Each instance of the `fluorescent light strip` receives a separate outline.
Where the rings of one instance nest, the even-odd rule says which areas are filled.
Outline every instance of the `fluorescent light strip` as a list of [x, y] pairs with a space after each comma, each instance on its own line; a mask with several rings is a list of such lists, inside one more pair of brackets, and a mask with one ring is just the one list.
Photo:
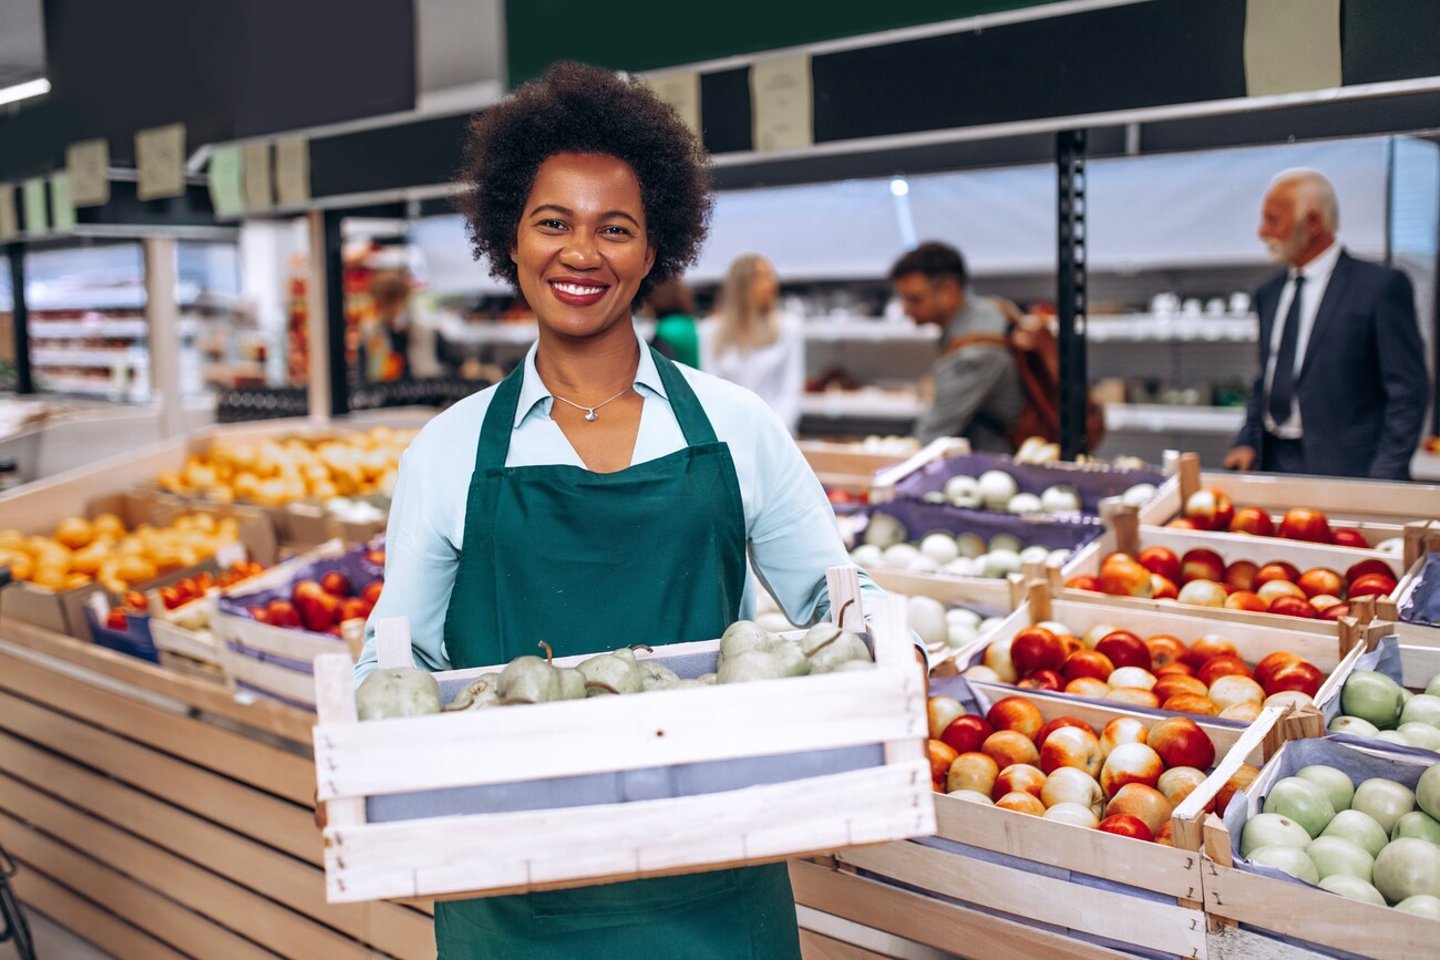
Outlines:
[[48, 93], [51, 89], [51, 85], [47, 78], [39, 78], [39, 79], [18, 84], [0, 89], [0, 105], [19, 101]]

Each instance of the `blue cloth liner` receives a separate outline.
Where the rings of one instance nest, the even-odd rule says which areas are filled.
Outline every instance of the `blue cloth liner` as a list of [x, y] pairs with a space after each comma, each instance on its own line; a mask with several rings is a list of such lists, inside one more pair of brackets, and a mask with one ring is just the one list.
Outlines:
[[1025, 516], [909, 500], [897, 500], [872, 506], [864, 515], [864, 523], [857, 524], [857, 538], [872, 515], [885, 514], [897, 520], [905, 527], [910, 541], [917, 541], [930, 532], [944, 532], [954, 535], [973, 532], [987, 542], [1001, 533], [1018, 537], [1024, 546], [1042, 546], [1048, 549], [1076, 549], [1101, 535], [1105, 530], [1098, 518], [1082, 514], [1048, 515], [1041, 514]]
[[1410, 623], [1432, 626], [1440, 626], [1440, 554], [1429, 553], [1418, 577], [1406, 596], [1399, 605], [1398, 614], [1401, 620]]
[[[367, 822], [377, 822], [422, 819], [444, 816], [566, 808], [708, 794], [877, 767], [885, 763], [883, 744], [877, 742], [835, 749], [695, 763], [516, 782], [372, 796], [366, 799]], [[682, 678], [693, 678], [715, 670], [719, 653], [712, 651], [646, 658], [665, 665]], [[448, 702], [475, 677], [440, 680], [442, 700]], [[481, 709], [536, 709], [532, 705]], [[464, 758], [456, 762], [483, 762], [483, 758]]]
[[1081, 465], [1071, 463], [1041, 464], [1016, 463], [1011, 457], [991, 453], [975, 452], [926, 464], [896, 485], [896, 498], [920, 500], [927, 493], [942, 492], [947, 481], [956, 476], [978, 477], [988, 470], [1001, 470], [1014, 478], [1019, 491], [1039, 495], [1048, 487], [1059, 485], [1072, 487], [1080, 497], [1084, 512], [1098, 514], [1099, 500], [1120, 495], [1136, 484], [1149, 483], [1159, 486], [1166, 480], [1162, 473], [1152, 470], [1124, 470], [1101, 464]]
[[101, 622], [91, 607], [87, 604], [84, 611], [93, 642], [100, 646], [157, 664], [161, 661], [150, 631], [150, 616], [143, 614], [127, 614], [128, 631], [111, 630]]
[[[1434, 764], [1434, 753], [1423, 756], [1400, 752], [1401, 748], [1383, 742], [1334, 735], [1316, 739], [1301, 739], [1287, 742], [1266, 765], [1259, 776], [1245, 791], [1237, 792], [1222, 816], [1232, 840], [1232, 856], [1235, 868], [1282, 882], [1311, 886], [1318, 897], [1337, 896], [1272, 867], [1251, 863], [1240, 855], [1239, 848], [1244, 826], [1250, 815], [1252, 804], [1257, 812], [1263, 808], [1263, 799], [1278, 780], [1293, 775], [1304, 767], [1317, 764], [1332, 766], [1348, 774], [1356, 786], [1368, 779], [1381, 777], [1399, 782], [1413, 790], [1424, 772]], [[1271, 938], [1341, 960], [1365, 960], [1358, 955], [1315, 944], [1305, 940], [1245, 925]]]

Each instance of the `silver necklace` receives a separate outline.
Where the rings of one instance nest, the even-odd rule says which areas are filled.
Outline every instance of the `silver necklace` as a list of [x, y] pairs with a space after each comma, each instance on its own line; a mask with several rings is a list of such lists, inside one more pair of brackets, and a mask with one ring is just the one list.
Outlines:
[[573, 407], [586, 411], [584, 420], [593, 422], [598, 419], [597, 410], [626, 394], [630, 391], [631, 385], [627, 387], [615, 395], [599, 404], [592, 406], [583, 405], [564, 398], [552, 393], [552, 397]]

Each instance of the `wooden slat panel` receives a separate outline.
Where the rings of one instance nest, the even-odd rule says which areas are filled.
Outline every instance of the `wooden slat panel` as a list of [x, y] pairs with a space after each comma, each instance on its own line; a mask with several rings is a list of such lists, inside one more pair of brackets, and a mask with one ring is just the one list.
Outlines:
[[980, 958], [1024, 958], [1028, 960], [1123, 960], [1127, 955], [1036, 927], [1032, 927], [804, 861], [790, 861], [790, 873], [796, 899], [800, 904], [946, 951], [962, 951], [965, 956]]
[[0, 692], [0, 727], [34, 743], [43, 744], [101, 772], [220, 823], [233, 825], [260, 841], [316, 864], [323, 862], [322, 842], [313, 825], [313, 811], [213, 774], [205, 770], [10, 694]]
[[[99, 861], [143, 883], [200, 915], [206, 915], [284, 956], [296, 958], [368, 958], [371, 952], [359, 943], [187, 861], [156, 848], [126, 832], [92, 818], [54, 798], [6, 776], [0, 775], [0, 792], [8, 811], [53, 837], [63, 837]], [[266, 950], [243, 951], [238, 943], [219, 951], [223, 955], [268, 957]]]
[[251, 737], [152, 706], [51, 671], [0, 650], [0, 687], [53, 705], [57, 709], [95, 725], [126, 736], [297, 802], [309, 804], [314, 794], [314, 768], [308, 759], [274, 748]]
[[184, 955], [126, 923], [118, 917], [32, 869], [24, 869], [10, 881], [14, 890], [27, 907], [75, 933], [116, 958], [144, 958], [148, 960], [188, 960]]
[[877, 953], [852, 944], [804, 929], [800, 929], [800, 943], [802, 960], [884, 960], [885, 954]]
[[198, 958], [221, 955], [239, 960], [274, 960], [275, 954], [242, 937], [103, 863], [98, 862], [0, 812], [0, 840], [15, 858], [31, 869], [45, 871], [47, 875], [102, 905], [183, 952]]
[[432, 960], [435, 951], [431, 920], [419, 911], [392, 904], [332, 905], [325, 903], [323, 871], [218, 825], [90, 771], [8, 735], [0, 734], [0, 770], [94, 815], [121, 826], [157, 846], [195, 862], [253, 890], [404, 960]]
[[302, 744], [309, 744], [313, 715], [271, 700], [260, 699], [248, 704], [238, 703], [229, 689], [216, 682], [178, 674], [171, 670], [79, 640], [0, 616], [0, 634], [6, 641], [152, 692], [176, 699], [199, 709]]

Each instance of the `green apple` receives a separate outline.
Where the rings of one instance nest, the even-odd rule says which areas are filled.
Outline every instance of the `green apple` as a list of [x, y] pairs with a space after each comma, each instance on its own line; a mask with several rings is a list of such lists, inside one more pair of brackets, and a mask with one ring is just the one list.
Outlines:
[[1440, 696], [1440, 673], [1436, 673], [1429, 681], [1424, 689], [1424, 693], [1429, 695]]
[[1346, 733], [1357, 737], [1372, 738], [1378, 735], [1380, 731], [1378, 727], [1366, 720], [1357, 717], [1346, 715], [1340, 715], [1330, 722], [1327, 729], [1331, 733]]
[[1440, 848], [1421, 839], [1410, 837], [1403, 837], [1390, 843], [1375, 860], [1373, 883], [1389, 902], [1397, 902], [1416, 895], [1440, 896]]
[[1409, 742], [1418, 747], [1440, 753], [1440, 727], [1436, 727], [1424, 722], [1412, 721], [1404, 722], [1402, 713], [1402, 722], [1395, 732], [1406, 738]]
[[1303, 850], [1289, 846], [1266, 846], [1253, 851], [1248, 859], [1252, 862], [1277, 868], [1290, 875], [1313, 885], [1319, 883], [1320, 877], [1314, 864]]
[[1318, 885], [1323, 889], [1351, 899], [1369, 903], [1379, 906], [1386, 906], [1386, 901], [1376, 888], [1369, 883], [1346, 874], [1337, 873], [1322, 877]]
[[1440, 846], [1440, 822], [1418, 809], [1402, 815], [1392, 830], [1391, 835], [1392, 840], [1404, 837], [1415, 837]]
[[1355, 671], [1344, 683], [1341, 696], [1341, 707], [1345, 714], [1365, 719], [1380, 729], [1391, 729], [1395, 726], [1402, 704], [1402, 687], [1385, 674], [1374, 671]]
[[1264, 847], [1287, 846], [1303, 849], [1311, 842], [1311, 838], [1304, 828], [1292, 820], [1275, 813], [1262, 813], [1250, 818], [1246, 823], [1242, 832], [1240, 851], [1242, 857], [1249, 858], [1252, 852]]
[[1312, 782], [1326, 792], [1336, 812], [1349, 809], [1355, 788], [1348, 774], [1332, 766], [1316, 764], [1305, 767], [1297, 771], [1295, 776]]
[[1415, 809], [1416, 797], [1410, 789], [1399, 783], [1385, 778], [1372, 778], [1363, 782], [1357, 787], [1351, 808], [1368, 814], [1378, 823], [1388, 836], [1402, 815]]
[[1385, 830], [1369, 815], [1353, 808], [1339, 812], [1322, 833], [1322, 837], [1334, 836], [1348, 840], [1358, 845], [1374, 858], [1389, 841], [1389, 837]]
[[1440, 728], [1440, 695], [1420, 694], [1412, 697], [1403, 705], [1398, 723], [1417, 722]]
[[1428, 917], [1432, 919], [1440, 920], [1440, 897], [1421, 894], [1408, 897], [1395, 904], [1395, 909], [1421, 916]]
[[1325, 790], [1308, 780], [1297, 777], [1286, 777], [1275, 783], [1264, 801], [1264, 813], [1277, 813], [1299, 824], [1313, 838], [1318, 837], [1337, 813]]
[[1354, 842], [1337, 836], [1321, 836], [1312, 841], [1305, 850], [1322, 879], [1333, 874], [1345, 874], [1369, 883], [1372, 876], [1374, 857]]
[[1382, 730], [1376, 735], [1374, 739], [1385, 742], [1407, 747], [1415, 747], [1416, 745], [1408, 736], [1397, 730]]
[[1440, 764], [1433, 764], [1420, 777], [1415, 790], [1416, 800], [1420, 809], [1435, 819], [1440, 820]]

